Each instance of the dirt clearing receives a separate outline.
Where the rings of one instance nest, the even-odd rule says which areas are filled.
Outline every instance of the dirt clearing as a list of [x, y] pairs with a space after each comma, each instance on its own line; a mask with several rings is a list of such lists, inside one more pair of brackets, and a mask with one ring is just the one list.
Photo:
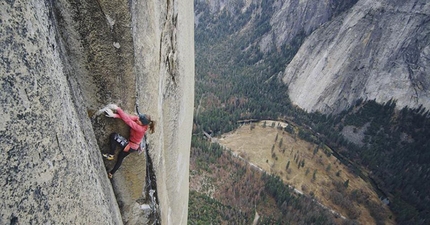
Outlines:
[[[361, 224], [374, 224], [375, 222], [364, 202], [372, 201], [379, 206], [385, 218], [391, 215], [387, 207], [381, 204], [377, 194], [373, 191], [372, 186], [360, 178], [350, 173], [348, 168], [340, 163], [340, 161], [330, 154], [331, 150], [325, 147], [306, 142], [291, 134], [286, 132], [282, 129], [277, 129], [288, 125], [277, 121], [262, 121], [253, 125], [248, 124], [243, 126], [232, 132], [221, 135], [217, 141], [223, 146], [228, 148], [238, 155], [267, 172], [279, 176], [287, 184], [309, 196], [314, 196], [314, 198], [325, 206], [350, 219], [355, 219]], [[393, 220], [386, 219], [386, 224], [393, 224]]]

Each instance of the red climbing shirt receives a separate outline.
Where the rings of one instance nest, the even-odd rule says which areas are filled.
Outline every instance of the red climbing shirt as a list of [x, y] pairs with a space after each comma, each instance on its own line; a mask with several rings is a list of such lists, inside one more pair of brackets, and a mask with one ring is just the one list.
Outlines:
[[116, 115], [115, 113], [115, 118], [120, 118], [131, 128], [130, 132], [129, 143], [131, 149], [133, 149], [137, 150], [139, 147], [141, 141], [148, 128], [148, 125], [140, 125], [136, 122], [139, 120], [139, 117], [134, 115], [130, 115], [126, 113], [120, 108], [118, 106], [117, 113]]

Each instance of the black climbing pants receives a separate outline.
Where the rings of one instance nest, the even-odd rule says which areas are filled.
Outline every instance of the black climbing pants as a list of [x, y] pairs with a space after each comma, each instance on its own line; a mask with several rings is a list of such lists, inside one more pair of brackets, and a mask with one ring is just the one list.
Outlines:
[[122, 162], [126, 156], [127, 156], [132, 152], [137, 150], [131, 149], [127, 152], [124, 151], [124, 149], [128, 144], [129, 143], [128, 140], [117, 133], [112, 133], [110, 136], [109, 141], [110, 139], [110, 154], [113, 155], [115, 154], [115, 149], [116, 151], [117, 146], [120, 146], [121, 150], [119, 153], [117, 157], [117, 161], [115, 165], [111, 171], [109, 172], [112, 174], [114, 174], [118, 169], [121, 166]]

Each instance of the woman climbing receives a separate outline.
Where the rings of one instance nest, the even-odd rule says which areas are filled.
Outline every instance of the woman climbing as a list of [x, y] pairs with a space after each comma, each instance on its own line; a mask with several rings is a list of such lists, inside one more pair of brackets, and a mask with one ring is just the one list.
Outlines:
[[117, 145], [121, 146], [121, 151], [118, 155], [118, 158], [116, 163], [112, 170], [108, 173], [108, 177], [112, 178], [114, 173], [116, 172], [121, 165], [124, 158], [132, 152], [137, 151], [140, 147], [140, 143], [146, 132], [149, 128], [150, 133], [154, 133], [155, 125], [155, 121], [151, 120], [151, 115], [140, 114], [138, 111], [138, 107], [136, 105], [136, 109], [138, 116], [126, 114], [121, 108], [114, 104], [110, 104], [104, 111], [107, 117], [115, 118], [119, 118], [123, 120], [130, 128], [130, 136], [128, 140], [119, 134], [117, 133], [112, 133], [109, 138], [110, 146], [110, 150], [109, 154], [103, 154], [103, 156], [109, 160], [113, 160], [115, 152]]

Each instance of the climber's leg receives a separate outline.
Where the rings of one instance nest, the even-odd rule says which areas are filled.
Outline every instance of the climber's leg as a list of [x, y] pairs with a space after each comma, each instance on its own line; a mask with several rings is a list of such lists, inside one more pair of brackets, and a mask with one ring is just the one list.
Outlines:
[[130, 154], [130, 152], [126, 152], [122, 151], [118, 154], [118, 158], [116, 163], [114, 167], [109, 173], [113, 175], [118, 169], [121, 165], [124, 158]]

